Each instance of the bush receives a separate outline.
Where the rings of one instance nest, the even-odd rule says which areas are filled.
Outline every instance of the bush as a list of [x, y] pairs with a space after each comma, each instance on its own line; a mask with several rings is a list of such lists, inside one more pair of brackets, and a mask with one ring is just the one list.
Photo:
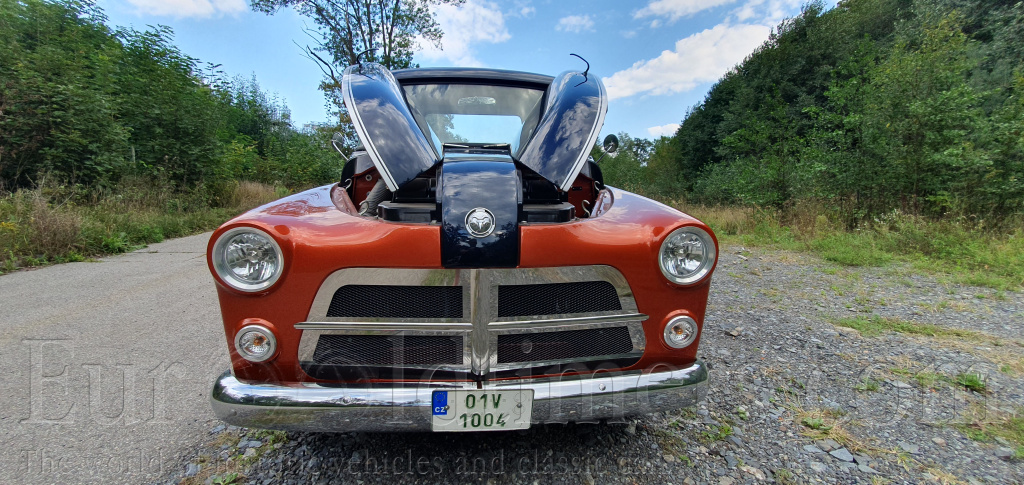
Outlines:
[[89, 187], [62, 185], [46, 182], [50, 178], [42, 177], [46, 185], [29, 190], [25, 189], [0, 196], [0, 271], [10, 271], [20, 266], [82, 260], [86, 256], [121, 253], [169, 238], [184, 236], [212, 229], [238, 213], [274, 200], [288, 193], [286, 189], [256, 182], [236, 182], [224, 184], [223, 204], [215, 203], [210, 190], [202, 186], [184, 191], [176, 190], [166, 178], [137, 176], [124, 178], [120, 183], [110, 187]]

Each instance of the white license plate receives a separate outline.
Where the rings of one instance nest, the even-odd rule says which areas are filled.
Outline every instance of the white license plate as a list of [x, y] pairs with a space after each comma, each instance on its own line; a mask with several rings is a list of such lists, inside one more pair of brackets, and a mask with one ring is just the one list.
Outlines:
[[433, 391], [432, 400], [432, 431], [481, 431], [526, 429], [530, 427], [532, 414], [533, 389], [526, 390], [461, 390]]

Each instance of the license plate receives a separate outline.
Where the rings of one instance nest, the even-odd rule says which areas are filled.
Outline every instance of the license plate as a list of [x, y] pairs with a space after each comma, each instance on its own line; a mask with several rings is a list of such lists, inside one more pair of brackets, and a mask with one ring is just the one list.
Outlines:
[[432, 400], [432, 431], [481, 431], [527, 429], [531, 425], [533, 390], [459, 390], [433, 391]]

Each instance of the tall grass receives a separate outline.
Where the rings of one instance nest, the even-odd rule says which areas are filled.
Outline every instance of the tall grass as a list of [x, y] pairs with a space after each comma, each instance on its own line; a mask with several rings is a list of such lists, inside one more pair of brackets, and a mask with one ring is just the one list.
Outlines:
[[222, 188], [223, 194], [211, 194], [205, 189], [175, 190], [165, 181], [149, 178], [125, 178], [115, 186], [104, 188], [61, 185], [43, 180], [35, 189], [0, 195], [0, 272], [11, 271], [20, 267], [83, 260], [90, 257], [129, 251], [143, 245], [212, 229], [240, 212], [271, 201], [288, 191], [257, 182], [234, 182]]
[[894, 211], [883, 217], [849, 228], [820, 204], [804, 203], [782, 210], [741, 207], [693, 205], [670, 201], [669, 203], [709, 224], [721, 241], [731, 244], [751, 246], [768, 246], [791, 250], [810, 251], [829, 261], [848, 266], [878, 266], [896, 262], [905, 262], [922, 271], [948, 275], [958, 282], [1001, 289], [1024, 289], [1024, 219], [1006, 220], [998, 227], [987, 227], [984, 222], [962, 218], [942, 220], [933, 220]]

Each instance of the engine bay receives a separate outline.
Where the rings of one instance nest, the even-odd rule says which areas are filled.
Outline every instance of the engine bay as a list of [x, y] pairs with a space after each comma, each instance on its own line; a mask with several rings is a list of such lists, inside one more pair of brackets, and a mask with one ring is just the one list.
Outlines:
[[442, 161], [401, 186], [394, 192], [390, 191], [366, 151], [359, 147], [351, 154], [343, 170], [341, 184], [362, 216], [393, 222], [418, 223], [437, 223], [440, 219], [441, 203], [438, 197], [439, 179], [443, 178], [443, 166], [468, 160], [478, 160], [515, 161], [519, 182], [519, 223], [562, 223], [590, 216], [596, 199], [603, 185], [600, 168], [591, 160], [584, 166], [568, 191], [559, 190], [556, 185], [512, 158], [506, 148], [459, 146], [445, 149]]

